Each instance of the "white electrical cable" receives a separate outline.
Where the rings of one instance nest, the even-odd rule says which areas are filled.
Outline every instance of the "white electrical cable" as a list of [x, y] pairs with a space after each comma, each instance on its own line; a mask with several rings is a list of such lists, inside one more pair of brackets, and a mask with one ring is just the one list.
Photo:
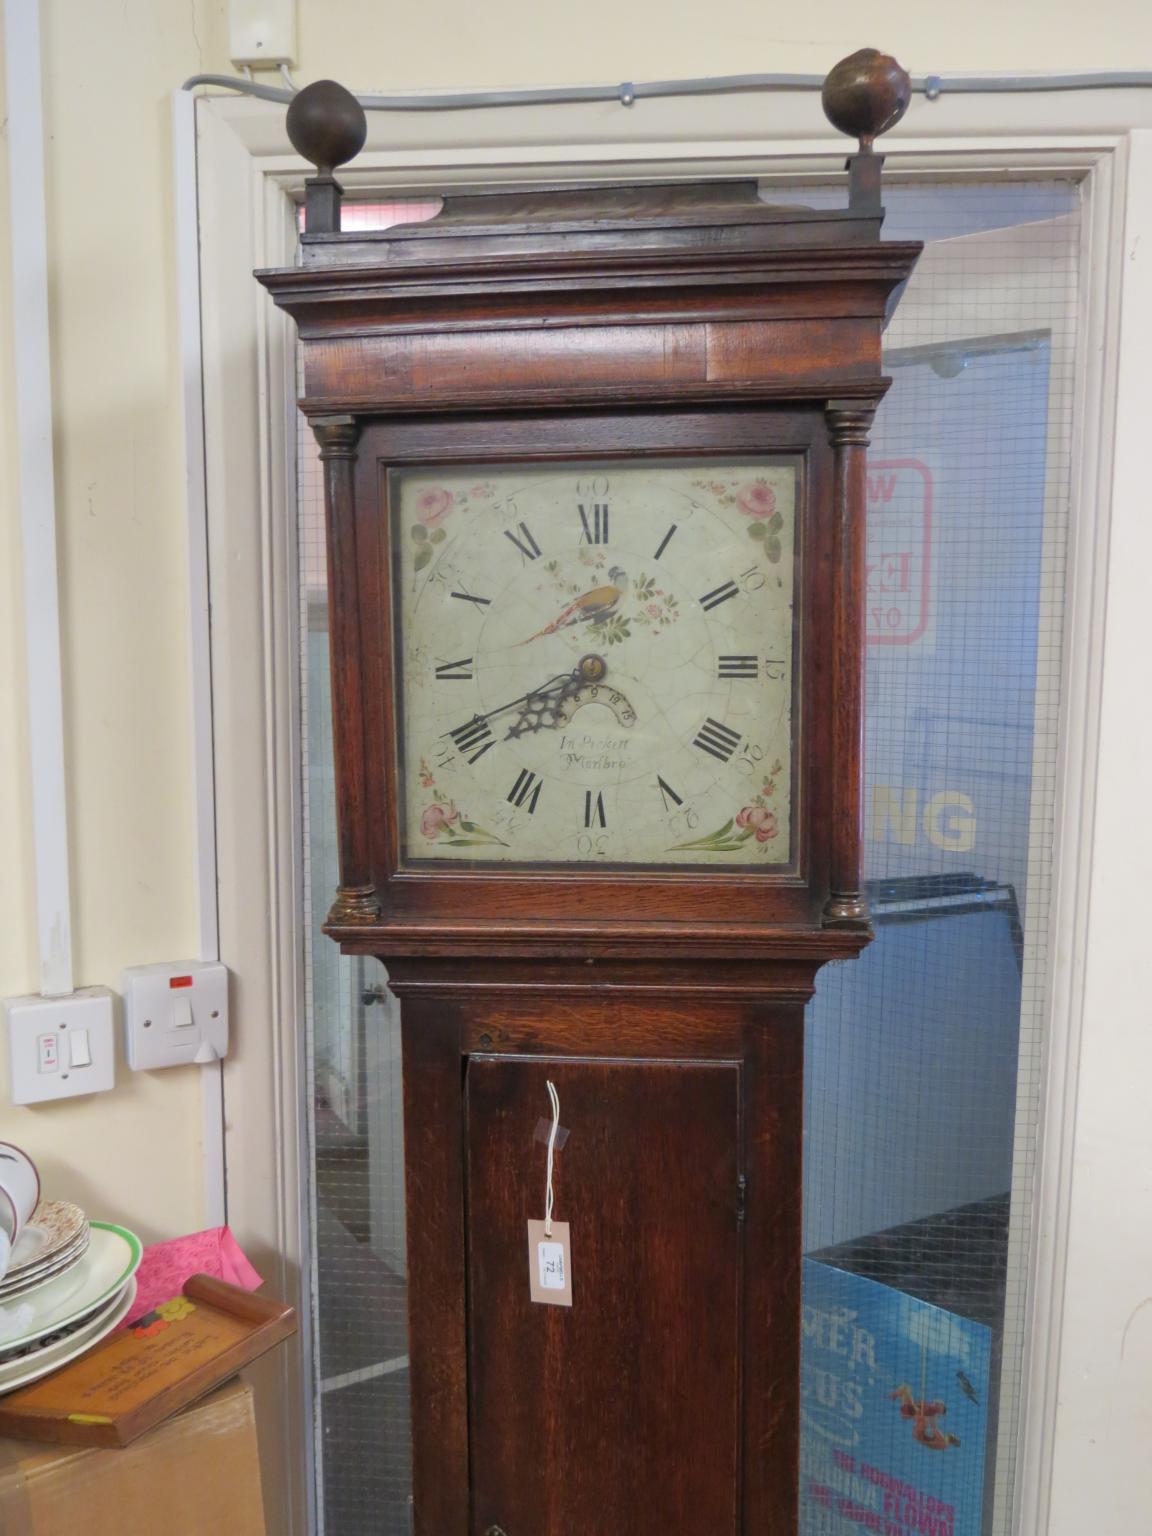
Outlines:
[[[628, 108], [641, 99], [763, 91], [817, 91], [823, 88], [823, 74], [756, 73], [736, 75], [600, 85], [463, 92], [414, 93], [401, 95], [359, 94], [358, 99], [365, 110], [407, 112], [463, 110], [520, 106], [558, 105], [575, 102], [615, 101]], [[1059, 74], [951, 75], [928, 74], [911, 76], [911, 90], [934, 102], [946, 94], [1053, 92], [1061, 91], [1152, 87], [1152, 70], [1083, 72]], [[199, 74], [185, 81], [183, 90], [206, 86], [233, 90], [262, 99], [287, 104], [292, 100], [296, 89], [264, 86], [235, 75]], [[281, 78], [291, 79], [284, 70]]]

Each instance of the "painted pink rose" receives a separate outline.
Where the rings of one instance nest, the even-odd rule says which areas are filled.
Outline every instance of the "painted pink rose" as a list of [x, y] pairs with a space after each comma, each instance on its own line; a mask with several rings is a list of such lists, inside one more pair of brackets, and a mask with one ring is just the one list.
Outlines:
[[418, 495], [416, 505], [416, 514], [419, 522], [429, 528], [438, 526], [445, 518], [453, 507], [453, 497], [445, 488], [428, 488]]
[[766, 842], [778, 836], [778, 820], [776, 814], [764, 806], [754, 804], [743, 807], [735, 818], [737, 826], [743, 828], [747, 827], [753, 829], [758, 842]]
[[772, 489], [762, 481], [757, 481], [743, 488], [736, 494], [736, 503], [740, 511], [745, 515], [755, 519], [766, 519], [772, 516], [776, 509], [776, 497]]
[[453, 805], [433, 803], [424, 810], [421, 819], [421, 833], [430, 840], [435, 840], [445, 828], [459, 819], [459, 813]]
[[661, 610], [660, 605], [654, 603], [647, 605], [646, 611], [649, 616], [657, 620], [661, 615]]

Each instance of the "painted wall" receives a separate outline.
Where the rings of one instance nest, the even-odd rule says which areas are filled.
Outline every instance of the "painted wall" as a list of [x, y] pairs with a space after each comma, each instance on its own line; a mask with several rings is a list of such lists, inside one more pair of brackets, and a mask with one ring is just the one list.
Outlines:
[[585, 0], [549, 8], [528, 0], [497, 0], [483, 7], [452, 1], [436, 6], [388, 7], [375, 0], [299, 0], [299, 38], [303, 79], [329, 74], [365, 89], [603, 81], [778, 70], [822, 72], [843, 55], [868, 44], [889, 49], [917, 73], [969, 70], [1024, 71], [1134, 67], [1151, 53], [1152, 14], [1142, 0], [1107, 0], [1091, 13], [1091, 29], [1081, 0], [1003, 4], [998, 0], [971, 0], [964, 8], [891, 0], [864, 7], [852, 0], [826, 0], [816, 9], [757, 0], [723, 0], [705, 9], [693, 0]]
[[[186, 955], [195, 943], [180, 447], [168, 92], [196, 69], [228, 69], [224, 0], [43, 0], [45, 84], [60, 537], [77, 981], [114, 983], [123, 964]], [[556, 82], [771, 68], [821, 69], [863, 42], [882, 42], [914, 69], [1118, 67], [1152, 56], [1152, 10], [1138, 0], [1103, 0], [1086, 33], [1080, 0], [1057, 0], [1041, 9], [976, 0], [961, 13], [902, 0], [884, 0], [865, 15], [846, 0], [826, 0], [812, 21], [754, 0], [724, 0], [706, 14], [686, 0], [596, 0], [551, 12], [524, 0], [397, 9], [371, 0], [300, 0], [300, 80], [332, 73], [361, 88]], [[200, 1216], [199, 1080], [186, 1072], [132, 1077], [124, 1071], [115, 1093], [68, 1105], [13, 1110], [0, 1079], [0, 1128], [43, 1160], [51, 1190], [75, 1194], [95, 1211], [133, 1221], [149, 1236], [192, 1226]], [[6, 242], [0, 241], [0, 995], [31, 990], [37, 977], [25, 721], [19, 546], [11, 422], [14, 379], [8, 337], [12, 297]], [[0, 145], [0, 209], [8, 209], [6, 142]]]
[[[203, 64], [226, 62], [207, 51], [223, 17], [223, 5], [161, 0], [50, 0], [42, 8], [59, 541], [77, 984], [115, 984], [122, 965], [190, 955], [196, 943], [192, 858], [181, 436], [176, 349], [168, 91]], [[24, 1145], [40, 1160], [48, 1192], [76, 1198], [94, 1214], [127, 1221], [150, 1237], [194, 1227], [201, 1211], [199, 1074], [131, 1074], [122, 1065], [114, 1092], [64, 1104], [13, 1109], [0, 1079], [0, 1135]], [[20, 551], [14, 456], [10, 257], [6, 237], [0, 241], [0, 948], [0, 996], [34, 990], [38, 981], [25, 712]], [[0, 152], [0, 218], [8, 222], [7, 136]]]

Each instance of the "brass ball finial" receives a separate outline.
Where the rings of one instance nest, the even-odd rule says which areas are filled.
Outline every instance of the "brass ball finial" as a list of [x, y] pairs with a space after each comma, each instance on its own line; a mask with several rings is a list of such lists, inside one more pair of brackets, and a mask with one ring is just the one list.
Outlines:
[[301, 156], [313, 164], [321, 177], [331, 177], [336, 168], [354, 158], [364, 146], [367, 134], [367, 121], [364, 109], [352, 93], [335, 81], [320, 80], [305, 87], [293, 98], [287, 110], [286, 125], [290, 141]]
[[836, 64], [826, 78], [822, 92], [822, 101], [825, 113], [831, 123], [844, 134], [857, 137], [863, 149], [870, 149], [875, 138], [892, 128], [904, 115], [911, 97], [911, 83], [909, 75], [894, 58], [873, 49], [862, 49]]

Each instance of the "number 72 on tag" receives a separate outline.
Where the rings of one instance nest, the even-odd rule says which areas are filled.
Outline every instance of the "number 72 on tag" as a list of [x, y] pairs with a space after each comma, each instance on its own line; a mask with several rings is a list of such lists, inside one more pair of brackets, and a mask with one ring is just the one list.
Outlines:
[[541, 1221], [528, 1221], [529, 1272], [531, 1300], [535, 1303], [566, 1307], [572, 1307], [572, 1274], [569, 1223], [553, 1221], [551, 1237], [545, 1235], [545, 1223]]

